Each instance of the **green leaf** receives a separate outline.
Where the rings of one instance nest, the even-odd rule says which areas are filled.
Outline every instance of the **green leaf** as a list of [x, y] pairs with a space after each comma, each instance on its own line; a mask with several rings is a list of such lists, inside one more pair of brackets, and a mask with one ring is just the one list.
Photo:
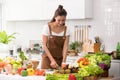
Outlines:
[[77, 50], [77, 49], [80, 45], [79, 44], [76, 40], [75, 42], [72, 42], [69, 46], [70, 50]]
[[116, 51], [119, 52], [120, 52], [120, 42], [117, 43]]
[[19, 57], [20, 57], [22, 61], [27, 60], [27, 57], [25, 56], [23, 51], [20, 51], [20, 53]]
[[18, 33], [13, 33], [9, 35], [5, 32], [7, 31], [1, 31], [0, 34], [0, 43], [8, 44], [10, 42], [14, 39], [15, 39], [15, 34], [16, 34]]

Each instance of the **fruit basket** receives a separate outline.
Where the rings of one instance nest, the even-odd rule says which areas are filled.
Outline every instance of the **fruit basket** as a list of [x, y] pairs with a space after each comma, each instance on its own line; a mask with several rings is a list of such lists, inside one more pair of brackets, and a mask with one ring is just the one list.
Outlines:
[[[78, 72], [79, 75], [86, 78], [84, 79], [87, 80], [96, 80], [100, 77], [108, 77], [109, 73], [109, 69], [111, 64], [111, 56], [105, 53], [99, 52], [95, 53], [97, 54], [88, 54], [86, 55], [82, 58], [78, 59], [78, 61], [76, 62], [78, 62], [80, 66], [80, 70]], [[100, 76], [97, 76], [98, 75]]]
[[77, 56], [78, 55], [78, 51], [76, 50], [68, 50], [68, 51], [69, 54], [67, 55], [72, 56]]
[[95, 75], [97, 76], [90, 76], [84, 77], [84, 80], [97, 80], [101, 77], [99, 76]]
[[108, 77], [109, 75], [109, 70], [104, 70], [104, 71], [101, 75], [101, 77]]

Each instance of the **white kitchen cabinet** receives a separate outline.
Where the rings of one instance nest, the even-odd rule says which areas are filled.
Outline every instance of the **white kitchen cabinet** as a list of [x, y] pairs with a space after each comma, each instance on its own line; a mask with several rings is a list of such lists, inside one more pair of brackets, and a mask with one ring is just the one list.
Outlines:
[[92, 9], [93, 1], [94, 0], [61, 0], [61, 4], [63, 4], [65, 9], [67, 10], [68, 14], [67, 18], [70, 19], [79, 19], [92, 18], [92, 13], [93, 9], [92, 11], [93, 7]]
[[52, 18], [54, 14], [54, 13], [57, 8], [59, 4], [62, 4], [67, 11], [68, 13], [67, 19], [77, 19], [92, 18], [92, 5], [93, 1], [91, 0], [6, 0], [5, 6], [4, 10], [5, 8], [5, 19], [8, 20], [48, 20]]
[[5, 3], [5, 0], [0, 0], [0, 4], [1, 4]]
[[45, 4], [41, 4], [43, 3], [38, 0], [6, 0], [5, 7], [5, 16], [6, 20], [32, 20], [37, 19], [41, 16], [39, 15], [42, 15], [42, 10], [40, 9], [44, 8], [39, 6], [43, 5]]
[[109, 75], [112, 76], [119, 77], [120, 75], [120, 60], [112, 60], [111, 65], [109, 72]]
[[5, 0], [0, 0], [0, 31], [1, 31], [4, 25], [4, 16], [2, 15], [4, 15], [3, 11], [3, 7], [5, 2]]

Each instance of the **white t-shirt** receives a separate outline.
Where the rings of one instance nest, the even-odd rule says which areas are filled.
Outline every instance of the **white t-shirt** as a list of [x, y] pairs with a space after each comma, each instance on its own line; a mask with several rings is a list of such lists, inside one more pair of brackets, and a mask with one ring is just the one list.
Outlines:
[[[49, 36], [50, 35], [49, 26], [47, 25], [46, 24], [43, 28], [42, 35], [44, 35]], [[63, 36], [64, 35], [64, 31], [60, 32], [61, 33], [56, 33], [52, 31], [52, 35], [59, 36]], [[66, 36], [70, 35], [70, 34], [67, 28], [66, 30]]]

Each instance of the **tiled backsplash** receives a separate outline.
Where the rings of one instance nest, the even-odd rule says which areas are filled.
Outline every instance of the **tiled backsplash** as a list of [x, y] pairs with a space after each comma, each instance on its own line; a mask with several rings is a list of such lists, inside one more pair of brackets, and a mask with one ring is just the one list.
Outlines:
[[[89, 30], [89, 38], [93, 40], [94, 42], [94, 37], [97, 36], [99, 36], [101, 39], [103, 44], [105, 44], [105, 48], [106, 52], [109, 52], [115, 50], [116, 46], [118, 41], [120, 41], [120, 0], [94, 0], [94, 6], [93, 4], [94, 10], [93, 19], [76, 20], [67, 20], [66, 24], [70, 32], [70, 42], [74, 41], [74, 26], [77, 25], [91, 25], [91, 28]], [[12, 22], [7, 22], [7, 30], [10, 32], [14, 32], [12, 31], [18, 32], [21, 34], [17, 37], [16, 41], [19, 45], [19, 42], [22, 46], [27, 47], [29, 46], [29, 40], [41, 40], [41, 35], [42, 29], [45, 24], [47, 24], [48, 21], [20, 21], [14, 22], [10, 21]]]
[[108, 51], [112, 49], [114, 45], [114, 47], [115, 47], [117, 43], [120, 39], [119, 35], [120, 37], [120, 0], [105, 0], [104, 7], [103, 5], [104, 9], [104, 24], [106, 28], [106, 33], [105, 31], [106, 39], [106, 43], [107, 47], [106, 50], [108, 50]]

